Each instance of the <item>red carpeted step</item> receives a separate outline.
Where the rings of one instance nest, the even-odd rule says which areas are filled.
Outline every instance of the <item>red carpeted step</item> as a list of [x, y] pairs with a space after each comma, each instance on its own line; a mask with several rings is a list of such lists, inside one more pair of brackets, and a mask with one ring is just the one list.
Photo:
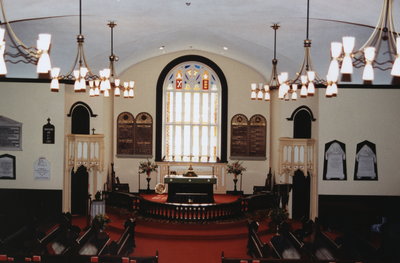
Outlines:
[[245, 221], [199, 224], [176, 223], [154, 222], [150, 222], [143, 220], [138, 220], [135, 231], [137, 237], [155, 238], [176, 239], [189, 239], [194, 238], [206, 240], [207, 239], [212, 239], [214, 240], [219, 239], [246, 238], [248, 234], [247, 229], [247, 222]]

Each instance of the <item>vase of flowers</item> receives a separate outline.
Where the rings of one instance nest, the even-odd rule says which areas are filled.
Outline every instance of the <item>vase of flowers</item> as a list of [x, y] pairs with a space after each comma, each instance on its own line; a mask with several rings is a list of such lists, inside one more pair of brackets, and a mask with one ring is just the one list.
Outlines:
[[242, 174], [243, 171], [246, 171], [246, 169], [242, 164], [242, 162], [238, 161], [234, 161], [236, 162], [228, 163], [227, 166], [227, 172], [234, 175], [234, 180], [233, 178], [234, 184], [234, 192], [237, 192], [237, 188], [236, 185], [238, 180], [238, 176]]
[[147, 159], [147, 161], [141, 162], [140, 161], [139, 170], [140, 173], [144, 173], [148, 176], [146, 177], [147, 183], [147, 191], [150, 191], [150, 183], [151, 177], [150, 179], [151, 172], [156, 171], [157, 171], [158, 166], [156, 163], [152, 162]]
[[110, 223], [110, 218], [105, 214], [98, 214], [93, 218], [92, 225], [101, 231], [105, 229], [108, 223]]

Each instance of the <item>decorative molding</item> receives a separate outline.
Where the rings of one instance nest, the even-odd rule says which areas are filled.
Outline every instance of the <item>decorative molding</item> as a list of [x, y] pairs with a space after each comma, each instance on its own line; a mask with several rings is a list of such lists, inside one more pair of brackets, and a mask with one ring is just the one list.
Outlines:
[[312, 121], [316, 121], [316, 119], [314, 118], [312, 110], [307, 106], [303, 105], [304, 106], [299, 106], [298, 108], [293, 111], [292, 115], [288, 118], [285, 118], [289, 121], [293, 121], [295, 116], [298, 112], [302, 110], [306, 110], [310, 114], [311, 118]]
[[89, 105], [84, 102], [80, 101], [79, 101], [75, 103], [71, 106], [69, 113], [66, 115], [69, 117], [71, 117], [74, 109], [78, 106], [82, 106], [85, 107], [88, 111], [90, 115], [90, 117], [97, 117], [98, 115], [93, 113], [93, 112]]

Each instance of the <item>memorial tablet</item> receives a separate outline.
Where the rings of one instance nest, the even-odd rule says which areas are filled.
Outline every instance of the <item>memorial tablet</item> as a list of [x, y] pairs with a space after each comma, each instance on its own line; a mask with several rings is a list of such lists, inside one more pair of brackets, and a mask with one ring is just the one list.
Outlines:
[[330, 142], [325, 145], [324, 164], [324, 174], [323, 180], [347, 180], [346, 167], [346, 159], [345, 144], [335, 140]]
[[54, 144], [55, 142], [55, 126], [50, 123], [50, 118], [48, 118], [47, 121], [48, 123], [44, 125], [43, 124], [42, 133], [42, 143], [45, 144]]
[[119, 115], [117, 119], [117, 154], [120, 155], [133, 155], [134, 153], [134, 128], [135, 120], [132, 114], [128, 112], [124, 112], [120, 114]]
[[153, 121], [151, 115], [147, 113], [143, 112], [138, 114], [136, 118], [135, 131], [134, 133], [135, 135], [134, 154], [138, 156], [147, 157], [151, 157], [152, 155], [152, 142]]
[[357, 144], [357, 151], [355, 161], [355, 165], [354, 180], [378, 180], [377, 167], [377, 161], [375, 144], [368, 141], [365, 141]]
[[22, 123], [16, 121], [3, 116], [0, 116], [0, 150], [22, 150]]
[[236, 158], [246, 157], [249, 155], [249, 151], [248, 128], [248, 120], [246, 116], [242, 114], [236, 114], [236, 115], [232, 117], [231, 124], [231, 158], [238, 157]]

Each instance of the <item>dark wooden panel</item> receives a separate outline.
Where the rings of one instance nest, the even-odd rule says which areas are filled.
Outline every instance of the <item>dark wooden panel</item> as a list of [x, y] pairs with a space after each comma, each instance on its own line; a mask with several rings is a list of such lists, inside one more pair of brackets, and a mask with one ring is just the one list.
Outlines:
[[143, 112], [137, 115], [135, 127], [135, 145], [134, 154], [137, 155], [151, 156], [152, 154], [152, 150], [153, 128], [153, 121], [151, 115], [147, 113]]
[[33, 219], [44, 220], [50, 220], [60, 215], [62, 211], [62, 190], [46, 190], [40, 189], [36, 190], [32, 189], [0, 189], [0, 238], [1, 238], [10, 234]]
[[319, 195], [319, 218], [321, 223], [326, 226], [337, 228], [350, 227], [357, 228], [361, 230], [368, 230], [372, 224], [379, 223], [382, 216], [399, 218], [400, 214], [400, 210], [398, 209], [400, 202], [400, 196], [367, 196], [345, 195]]
[[266, 157], [266, 120], [262, 115], [256, 114], [251, 117], [249, 123], [249, 132], [248, 134], [249, 138], [248, 137], [249, 143], [249, 156], [260, 157]]
[[248, 153], [249, 148], [248, 133], [248, 120], [246, 116], [242, 114], [236, 114], [236, 115], [232, 117], [231, 124], [231, 157], [237, 157], [248, 156], [249, 152]]
[[118, 116], [117, 123], [117, 154], [132, 155], [134, 154], [134, 126], [135, 120], [132, 114], [128, 112], [123, 112]]

